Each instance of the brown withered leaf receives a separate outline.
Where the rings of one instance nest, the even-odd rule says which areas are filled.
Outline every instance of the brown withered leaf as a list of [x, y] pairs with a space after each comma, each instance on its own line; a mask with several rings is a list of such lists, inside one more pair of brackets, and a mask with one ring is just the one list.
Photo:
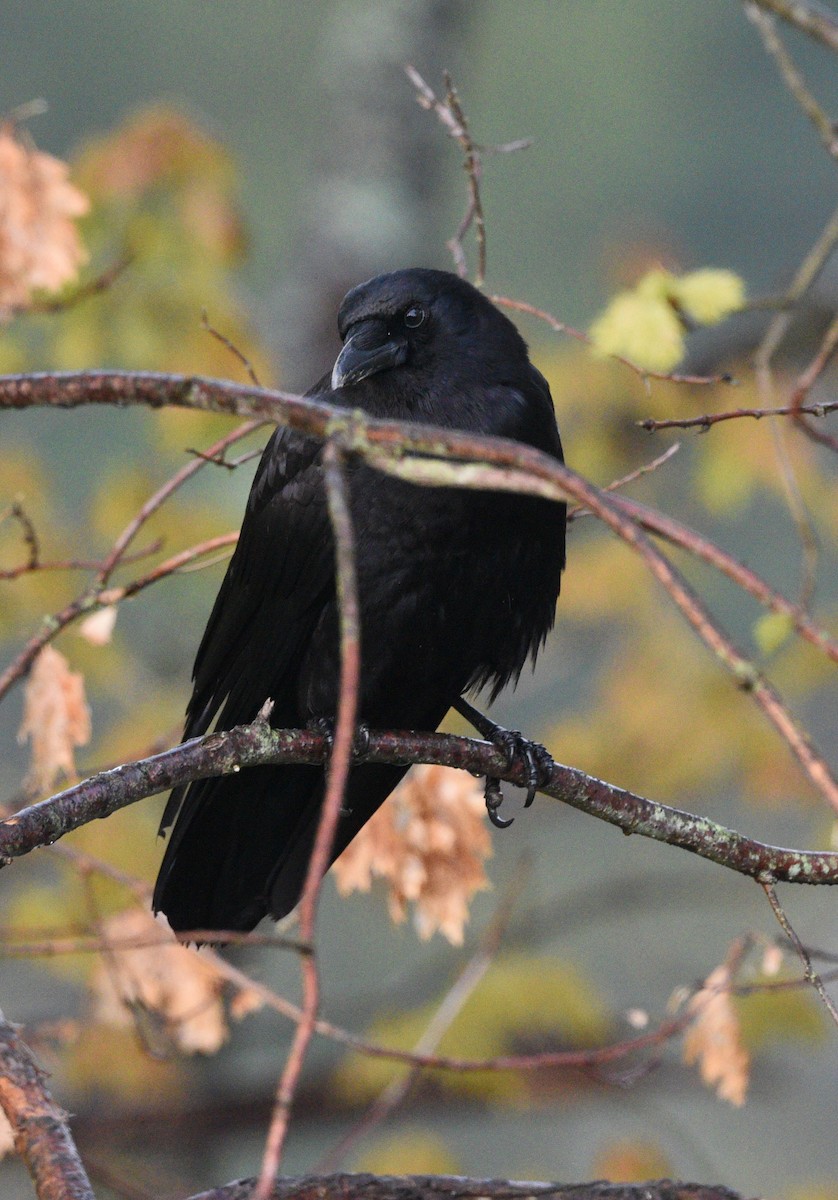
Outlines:
[[23, 142], [10, 122], [0, 126], [0, 320], [6, 320], [18, 309], [27, 307], [35, 290], [55, 291], [76, 277], [88, 257], [73, 220], [89, 211], [89, 201], [83, 192], [69, 182], [67, 164]]
[[15, 1152], [14, 1133], [12, 1128], [8, 1120], [2, 1112], [0, 1112], [0, 1159]]
[[683, 1049], [684, 1062], [689, 1066], [697, 1062], [703, 1082], [716, 1090], [716, 1095], [736, 1106], [744, 1105], [749, 1079], [749, 1055], [742, 1041], [740, 1023], [732, 1002], [730, 991], [731, 978], [729, 968], [722, 963], [709, 975], [701, 989], [689, 1000], [688, 1011], [696, 1015], [685, 1035]]
[[389, 884], [388, 905], [393, 921], [404, 921], [409, 903], [414, 905], [414, 924], [421, 939], [426, 940], [439, 930], [452, 944], [461, 945], [472, 894], [489, 886], [483, 864], [491, 853], [491, 839], [485, 823], [485, 805], [480, 784], [465, 772], [437, 765], [425, 765], [414, 768], [338, 859], [333, 868], [340, 895], [370, 890], [374, 877], [385, 879]]
[[87, 744], [91, 735], [90, 713], [86, 702], [83, 676], [70, 670], [67, 659], [58, 651], [48, 644], [39, 653], [32, 667], [26, 686], [23, 719], [17, 735], [20, 742], [31, 739], [31, 765], [26, 781], [27, 785], [38, 792], [49, 790], [60, 775], [75, 777], [74, 748]]
[[[169, 1042], [185, 1053], [214, 1054], [228, 1037], [228, 1029], [222, 997], [223, 981], [214, 965], [178, 942], [165, 924], [142, 909], [132, 908], [109, 917], [103, 924], [103, 935], [113, 946], [97, 967], [90, 980], [96, 1019], [121, 1029], [135, 1025], [141, 1015], [153, 1018]], [[155, 942], [156, 944], [119, 948], [121, 942]]]
[[78, 633], [93, 646], [99, 647], [110, 643], [115, 625], [118, 611], [116, 605], [108, 605], [90, 613], [78, 626]]

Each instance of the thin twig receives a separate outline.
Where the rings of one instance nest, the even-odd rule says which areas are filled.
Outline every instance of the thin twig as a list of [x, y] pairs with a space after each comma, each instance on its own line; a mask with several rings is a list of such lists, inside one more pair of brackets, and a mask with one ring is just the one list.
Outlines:
[[799, 425], [810, 438], [838, 453], [838, 439], [816, 428], [805, 416], [810, 406], [804, 405], [804, 400], [829, 363], [838, 347], [838, 314], [836, 314], [826, 331], [817, 352], [808, 367], [803, 370], [797, 380], [791, 395], [791, 405], [794, 416]]
[[[83, 953], [101, 953], [106, 946], [100, 934], [53, 935], [48, 937], [33, 938], [31, 931], [14, 929], [12, 941], [0, 941], [0, 957], [15, 958], [38, 957], [52, 957]], [[183, 945], [202, 943], [229, 946], [251, 946], [285, 949], [301, 954], [311, 953], [311, 947], [300, 940], [282, 935], [250, 932], [199, 929], [174, 933], [176, 940]], [[145, 949], [161, 945], [171, 945], [173, 935], [167, 930], [158, 935], [151, 934], [109, 938], [107, 944], [110, 950], [116, 952]], [[98, 870], [98, 863], [87, 868]]]
[[804, 609], [778, 592], [753, 571], [713, 542], [675, 519], [632, 499], [620, 496], [618, 501], [623, 511], [646, 530], [665, 539], [715, 568], [755, 598], [765, 607], [788, 618], [791, 627], [806, 640], [838, 664], [838, 641], [811, 620]]
[[832, 255], [838, 243], [838, 206], [832, 213], [817, 240], [806, 254], [785, 294], [782, 310], [773, 317], [756, 352], [754, 361], [758, 373], [765, 372], [783, 341], [792, 323], [796, 306], [816, 282]]
[[142, 526], [182, 485], [206, 465], [207, 459], [213, 459], [222, 454], [230, 446], [256, 430], [265, 422], [256, 420], [244, 423], [214, 443], [206, 452], [206, 457], [194, 459], [182, 467], [149, 498], [119, 535], [98, 576], [95, 587], [104, 587], [133, 539]]
[[[235, 544], [238, 538], [238, 532], [230, 532], [179, 552], [146, 574], [125, 585], [101, 589], [88, 589], [58, 612], [47, 619], [39, 632], [32, 637], [0, 676], [0, 700], [6, 694], [12, 685], [24, 676], [41, 650], [77, 619], [103, 607], [107, 607], [135, 595], [149, 586], [180, 571], [185, 570], [199, 558]], [[104, 569], [109, 565], [103, 562], [100, 569]], [[122, 559], [122, 564], [129, 560], [127, 556]]]
[[[399, 1049], [371, 1041], [322, 1018], [315, 1022], [314, 1031], [321, 1036], [367, 1057], [423, 1068], [460, 1073], [488, 1071], [533, 1071], [552, 1068], [589, 1069], [624, 1060], [642, 1051], [659, 1046], [679, 1035], [693, 1018], [682, 1012], [664, 1020], [655, 1028], [638, 1035], [599, 1047], [577, 1050], [542, 1051], [525, 1054], [506, 1054], [483, 1059], [472, 1059]], [[204, 950], [204, 960], [212, 962], [222, 976], [236, 986], [257, 996], [269, 1008], [297, 1024], [304, 1019], [303, 1009], [285, 998], [259, 980], [254, 979], [226, 960]]]
[[132, 251], [125, 251], [117, 260], [95, 277], [82, 283], [65, 296], [50, 300], [42, 299], [15, 310], [19, 315], [42, 314], [53, 315], [67, 311], [85, 300], [109, 290], [122, 273], [133, 263], [135, 256]]
[[[102, 560], [88, 559], [69, 559], [63, 560], [37, 561], [33, 563], [28, 561], [15, 567], [0, 570], [0, 581], [11, 582], [27, 574], [38, 572], [51, 572], [100, 571], [104, 565]], [[122, 557], [121, 565], [129, 565], [150, 557], [159, 552], [163, 544], [163, 538], [157, 538], [145, 547]]]
[[752, 0], [758, 7], [774, 14], [805, 33], [824, 46], [838, 53], [838, 20], [820, 4], [813, 5], [804, 0]]
[[482, 159], [484, 155], [514, 152], [529, 147], [532, 139], [523, 138], [495, 146], [482, 146], [474, 140], [457, 91], [449, 73], [445, 72], [443, 77], [446, 93], [444, 101], [439, 100], [432, 89], [415, 68], [407, 63], [404, 70], [417, 91], [417, 101], [422, 108], [433, 111], [450, 136], [459, 143], [464, 155], [463, 165], [468, 179], [469, 198], [467, 208], [455, 234], [446, 243], [459, 275], [464, 278], [469, 274], [463, 241], [473, 225], [477, 250], [477, 263], [474, 279], [475, 286], [482, 287], [486, 274], [486, 225], [480, 189], [482, 174]]
[[[323, 878], [329, 865], [351, 761], [360, 687], [360, 615], [357, 590], [354, 537], [343, 454], [335, 440], [326, 442], [323, 456], [324, 474], [329, 514], [334, 537], [340, 636], [340, 686], [333, 744], [326, 775], [325, 796], [300, 902], [299, 923], [301, 939], [310, 946], [314, 946], [317, 905]], [[268, 1200], [280, 1166], [292, 1105], [309, 1045], [315, 1030], [319, 1010], [320, 990], [316, 957], [313, 952], [301, 958], [303, 1009], [277, 1090], [254, 1200]]]
[[259, 419], [245, 422], [213, 444], [202, 458], [194, 459], [181, 468], [149, 498], [118, 536], [110, 552], [101, 564], [94, 581], [78, 596], [60, 611], [47, 618], [39, 632], [32, 636], [14, 660], [0, 675], [0, 700], [16, 681], [26, 674], [40, 651], [64, 629], [80, 617], [126, 596], [171, 573], [176, 568], [163, 565], [133, 588], [127, 587], [105, 597], [104, 589], [117, 567], [125, 562], [128, 548], [139, 531], [152, 515], [191, 477], [230, 446], [258, 429], [266, 421]]
[[787, 88], [816, 130], [825, 148], [832, 158], [838, 161], [838, 143], [834, 125], [807, 86], [802, 74], [776, 32], [774, 19], [764, 11], [752, 0], [745, 0], [745, 14], [759, 32], [766, 51], [775, 61]]
[[[24, 542], [28, 551], [26, 563], [22, 566], [22, 571], [32, 571], [38, 568], [40, 556], [39, 542], [34, 523], [18, 500], [6, 507], [8, 508], [0, 514], [0, 523], [9, 518], [17, 521], [21, 528]], [[1, 573], [0, 578], [5, 578], [5, 573]]]
[[715, 425], [727, 421], [746, 418], [756, 419], [790, 416], [794, 417], [798, 413], [805, 413], [818, 417], [823, 417], [832, 412], [838, 410], [838, 401], [827, 401], [805, 405], [792, 403], [785, 406], [761, 408], [742, 408], [688, 418], [644, 419], [637, 422], [638, 426], [651, 432], [669, 428], [685, 429], [690, 428], [710, 429]]
[[[657, 380], [682, 384], [697, 385], [736, 384], [736, 380], [729, 374], [725, 373], [710, 376], [656, 371], [640, 366], [622, 355], [615, 354], [606, 356], [627, 367], [639, 376], [648, 387], [648, 380]], [[592, 346], [592, 340], [588, 334], [561, 321], [550, 313], [527, 302], [513, 299], [504, 295], [494, 294], [489, 297], [498, 306], [533, 316], [545, 322], [556, 332], [564, 334], [588, 346]]]
[[[754, 357], [756, 384], [764, 408], [773, 406], [774, 390], [773, 361], [789, 330], [793, 318], [794, 308], [814, 284], [838, 245], [838, 207], [833, 212], [821, 234], [800, 265], [787, 293], [788, 309], [779, 313], [771, 320]], [[816, 580], [819, 552], [817, 536], [811, 516], [802, 498], [784, 443], [775, 434], [775, 447], [792, 519], [798, 531], [802, 554], [801, 603], [813, 594]], [[794, 418], [808, 432], [808, 427], [799, 408]]]
[[238, 361], [245, 369], [252, 383], [258, 387], [261, 383], [251, 362], [245, 355], [242, 350], [227, 337], [209, 323], [208, 315], [205, 309], [201, 313], [203, 329], [223, 345]]
[[[680, 443], [675, 442], [665, 451], [654, 459], [606, 485], [602, 490], [607, 493], [615, 492], [645, 476], [656, 471], [678, 452], [681, 448]], [[567, 516], [567, 523], [571, 522], [579, 517], [591, 513], [588, 509], [581, 505], [576, 505], [568, 509]]]
[[794, 947], [803, 965], [805, 978], [814, 988], [830, 1015], [834, 1023], [838, 1026], [838, 1009], [826, 990], [823, 981], [814, 968], [809, 954], [790, 922], [777, 896], [774, 883], [763, 879], [761, 884], [776, 918]]
[[[512, 915], [514, 905], [522, 889], [523, 878], [520, 871], [499, 905], [474, 955], [470, 958], [440, 1002], [426, 1028], [414, 1046], [414, 1054], [433, 1054], [494, 961]], [[337, 1170], [355, 1144], [386, 1120], [405, 1099], [421, 1074], [422, 1067], [415, 1065], [409, 1072], [392, 1080], [383, 1090], [359, 1120], [330, 1152], [320, 1160], [317, 1170], [325, 1172]]]

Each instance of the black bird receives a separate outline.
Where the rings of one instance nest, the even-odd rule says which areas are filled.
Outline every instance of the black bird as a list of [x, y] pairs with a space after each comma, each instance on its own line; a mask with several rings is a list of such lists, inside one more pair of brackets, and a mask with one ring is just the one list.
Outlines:
[[[509, 493], [418, 486], [380, 473], [359, 461], [348, 466], [350, 504], [355, 533], [362, 657], [359, 718], [367, 727], [433, 731], [465, 692], [488, 687], [491, 701], [538, 652], [552, 626], [564, 560], [565, 510], [560, 504]], [[252, 485], [238, 542], [197, 653], [184, 738], [253, 721], [268, 698], [272, 699], [271, 726], [293, 728], [335, 720], [340, 657], [333, 543], [323, 483], [322, 444], [278, 427], [265, 448]], [[514, 325], [469, 283], [443, 270], [407, 269], [377, 277], [350, 290], [340, 306], [338, 325], [343, 345], [330, 376], [324, 377], [308, 395], [380, 418], [408, 420], [518, 440], [563, 460], [548, 384], [528, 360], [526, 345]], [[162, 818], [161, 833], [176, 820], [154, 890], [154, 909], [165, 913], [174, 929], [248, 930], [267, 914], [280, 919], [299, 899], [315, 835], [324, 791], [324, 769], [308, 765], [271, 765], [175, 789]], [[338, 856], [404, 775], [405, 767], [363, 763], [351, 769], [332, 857]]]

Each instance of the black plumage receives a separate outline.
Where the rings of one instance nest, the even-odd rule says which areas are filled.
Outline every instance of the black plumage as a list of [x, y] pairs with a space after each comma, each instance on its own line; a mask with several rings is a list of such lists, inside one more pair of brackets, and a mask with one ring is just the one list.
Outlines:
[[[552, 625], [564, 562], [565, 506], [509, 493], [418, 486], [380, 473], [359, 461], [348, 466], [360, 606], [362, 658], [359, 719], [371, 728], [434, 730], [463, 692], [488, 687], [492, 700], [539, 651]], [[336, 714], [339, 671], [338, 619], [332, 534], [326, 505], [321, 444], [280, 427], [267, 444], [252, 485], [240, 536], [197, 654], [184, 737], [252, 721], [270, 697], [273, 727], [299, 727]], [[409, 269], [378, 277], [349, 291], [339, 310], [339, 331], [344, 344], [331, 375], [321, 380], [308, 394], [382, 418], [424, 422], [470, 432], [509, 437], [563, 458], [548, 385], [528, 359], [526, 345], [513, 324], [470, 284], [445, 271]], [[318, 822], [324, 786], [322, 767], [283, 765], [251, 768], [233, 776], [197, 781], [172, 793], [160, 831], [175, 821], [153, 896], [175, 929], [250, 929], [267, 913], [279, 919], [298, 901]], [[350, 775], [332, 857], [339, 854], [397, 784], [406, 768], [370, 764], [354, 766]]]

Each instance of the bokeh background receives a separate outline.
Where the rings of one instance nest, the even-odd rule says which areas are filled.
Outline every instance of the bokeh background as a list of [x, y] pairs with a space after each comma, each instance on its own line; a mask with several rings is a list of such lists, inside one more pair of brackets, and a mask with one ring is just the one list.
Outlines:
[[[55, 316], [23, 317], [0, 330], [0, 371], [118, 366], [244, 377], [239, 363], [201, 328], [201, 310], [250, 357], [264, 382], [302, 389], [333, 361], [335, 308], [346, 287], [380, 271], [414, 263], [444, 267], [466, 195], [459, 149], [416, 103], [402, 64], [411, 60], [437, 91], [449, 69], [481, 143], [533, 137], [531, 149], [487, 158], [482, 188], [488, 226], [488, 287], [536, 304], [584, 329], [610, 296], [651, 266], [733, 268], [755, 298], [781, 292], [835, 207], [835, 171], [735, 0], [566, 0], [273, 2], [30, 0], [0, 13], [0, 112], [43, 96], [49, 109], [27, 124], [38, 146], [68, 160], [94, 205], [82, 228], [95, 274], [130, 250], [135, 259], [107, 293]], [[443, 995], [513, 886], [515, 903], [492, 973], [444, 1047], [469, 1056], [627, 1036], [629, 1009], [661, 1016], [674, 989], [705, 978], [743, 931], [776, 932], [758, 887], [665, 846], [630, 838], [543, 800], [493, 840], [492, 890], [477, 897], [463, 950], [390, 924], [382, 894], [340, 900], [327, 880], [320, 924], [326, 1014], [340, 1024], [412, 1043], [422, 1026], [403, 1019]], [[792, 1198], [837, 1196], [834, 1126], [837, 1044], [811, 995], [792, 992], [740, 1003], [754, 1070], [745, 1107], [720, 1102], [668, 1048], [653, 1070], [596, 1077], [545, 1072], [517, 1079], [431, 1077], [385, 1125], [352, 1147], [348, 1167], [568, 1180], [670, 1176], [725, 1183], [746, 1193]], [[535, 672], [495, 706], [496, 718], [544, 740], [556, 757], [654, 798], [698, 810], [768, 842], [827, 847], [830, 816], [750, 702], [695, 641], [631, 556], [587, 520], [574, 525], [559, 625]], [[86, 989], [93, 963], [83, 957], [3, 962], [0, 1005], [33, 1033], [102, 1195], [178, 1195], [256, 1171], [274, 1085], [292, 1027], [262, 1011], [237, 1024], [219, 1055], [152, 1059], [135, 1033], [92, 1024]], [[697, 369], [734, 368], [740, 391], [654, 387], [521, 319], [535, 359], [551, 381], [570, 463], [603, 485], [679, 440], [679, 454], [631, 492], [705, 530], [792, 596], [800, 586], [802, 553], [768, 421], [679, 437], [640, 433], [636, 420], [756, 403], [746, 358], [766, 318], [756, 312], [692, 340], [689, 363]], [[227, 430], [222, 419], [94, 411], [4, 413], [0, 443], [0, 509], [22, 497], [50, 557], [100, 557], [146, 497], [199, 446]], [[176, 739], [192, 657], [223, 566], [173, 578], [120, 610], [113, 642], [96, 648], [70, 631], [57, 643], [87, 682], [95, 737], [78, 758], [81, 773]], [[755, 607], [707, 572], [684, 564], [725, 625], [772, 674], [826, 753], [835, 756], [835, 689], [821, 658], [794, 643], [768, 644]], [[320, 1040], [308, 1062], [284, 1165], [289, 1174], [314, 1170], [387, 1079]], [[42, 854], [0, 874], [0, 920], [7, 942], [29, 930], [90, 927], [91, 899], [75, 874]], [[205, 470], [150, 524], [143, 544], [162, 536], [167, 553], [238, 525], [252, 467]], [[835, 620], [838, 495], [827, 455], [792, 437], [784, 447], [821, 541], [816, 598], [821, 621]], [[153, 800], [73, 837], [74, 844], [150, 881], [160, 854], [153, 835], [163, 800]], [[78, 575], [0, 583], [2, 663], [80, 587]], [[0, 798], [18, 796], [29, 752], [17, 743], [22, 688], [5, 699], [0, 724]], [[836, 951], [834, 899], [782, 890], [804, 942]], [[792, 33], [786, 41], [827, 111], [838, 112], [836, 60]], [[798, 324], [786, 366], [804, 361], [836, 296], [835, 270], [827, 269]], [[297, 994], [294, 958], [248, 949], [229, 956], [287, 995]], [[30, 1195], [22, 1169], [0, 1163], [4, 1196]], [[97, 915], [127, 903], [119, 888], [95, 883]], [[0, 526], [2, 563], [17, 561], [20, 531]]]

